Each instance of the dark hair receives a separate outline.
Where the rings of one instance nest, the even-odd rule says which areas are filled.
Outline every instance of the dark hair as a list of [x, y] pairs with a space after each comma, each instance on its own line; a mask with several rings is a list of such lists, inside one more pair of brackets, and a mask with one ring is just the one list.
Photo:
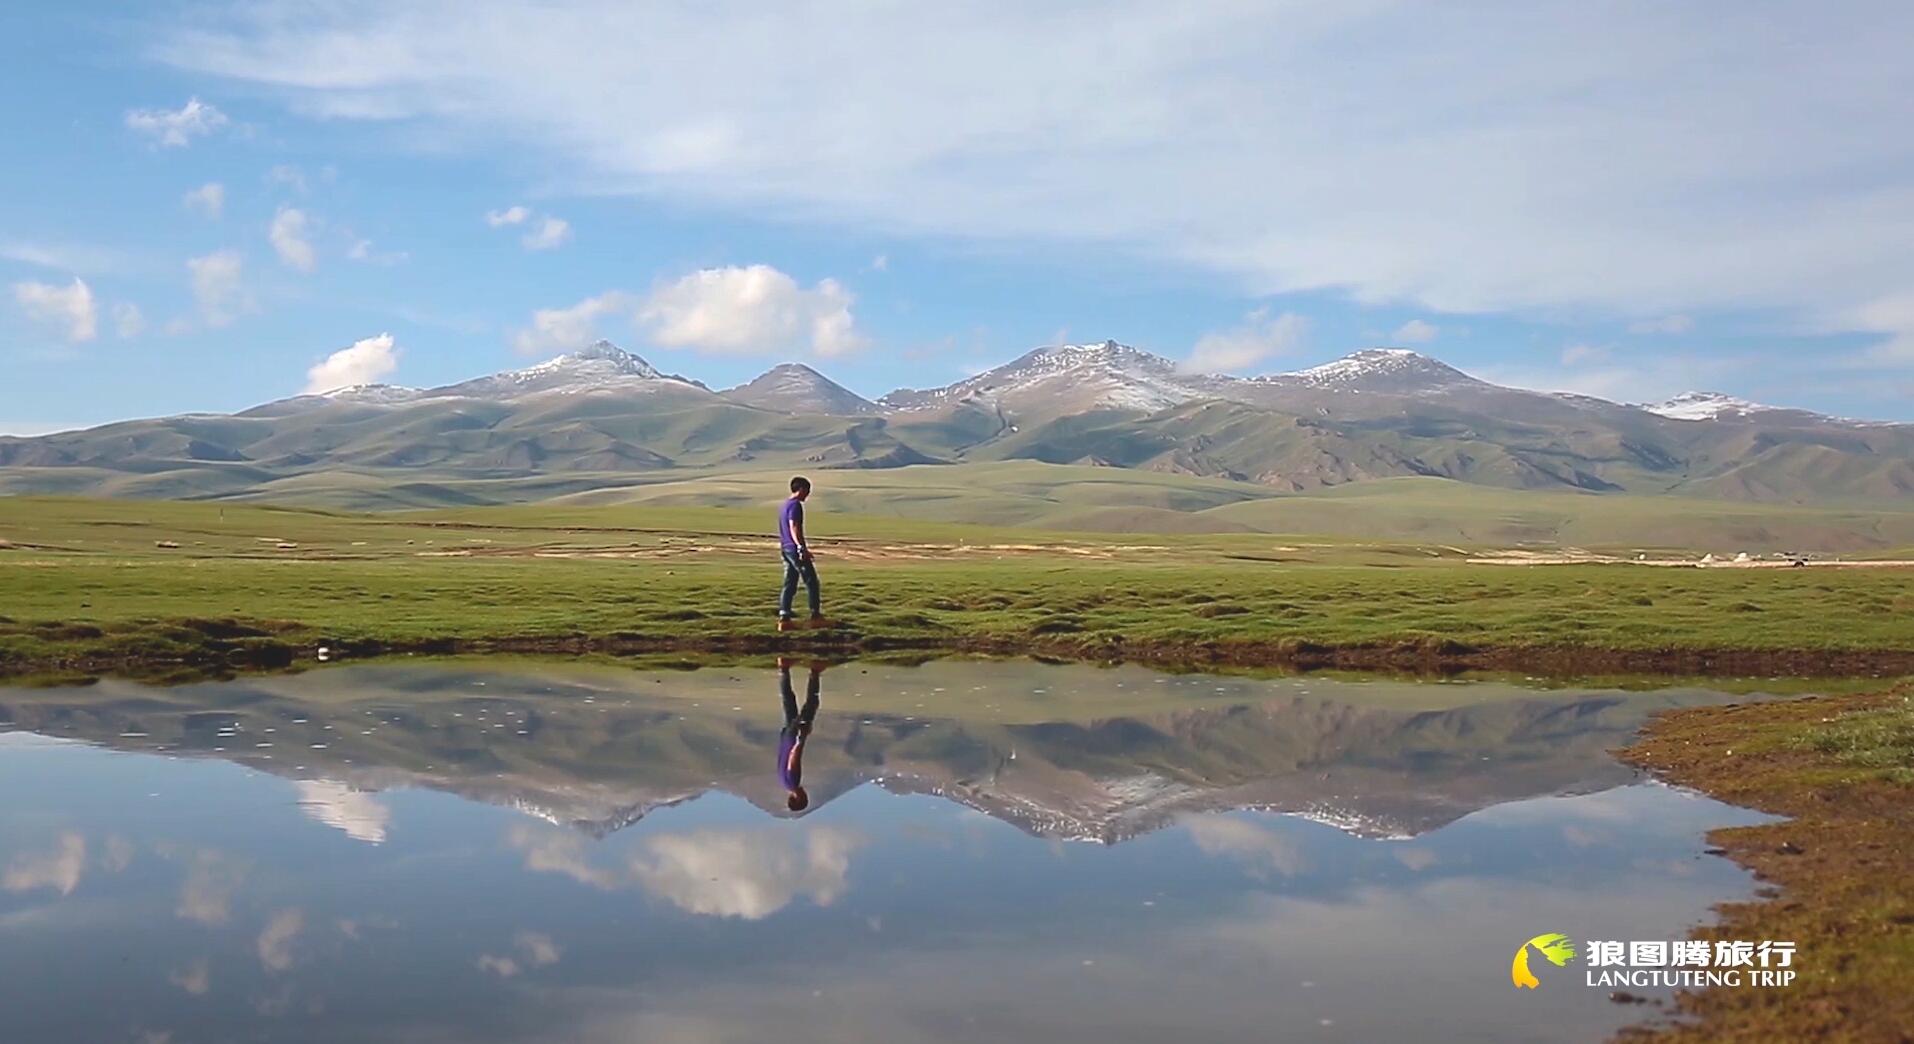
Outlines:
[[803, 811], [808, 805], [808, 793], [800, 786], [787, 793], [787, 808], [793, 812]]
[[792, 477], [789, 484], [791, 493], [796, 493], [802, 491], [807, 491], [811, 488], [811, 484], [809, 480], [802, 476]]

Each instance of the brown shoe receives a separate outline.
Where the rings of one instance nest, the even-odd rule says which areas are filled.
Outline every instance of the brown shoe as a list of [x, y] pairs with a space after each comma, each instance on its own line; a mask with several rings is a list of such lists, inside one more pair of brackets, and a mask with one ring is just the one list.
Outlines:
[[777, 623], [777, 630], [780, 634], [796, 629], [796, 623], [793, 619], [780, 617]]

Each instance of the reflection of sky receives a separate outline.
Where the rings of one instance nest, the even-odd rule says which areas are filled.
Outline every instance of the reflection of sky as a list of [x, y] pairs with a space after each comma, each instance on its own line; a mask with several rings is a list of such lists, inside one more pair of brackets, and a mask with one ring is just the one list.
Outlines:
[[[127, 1039], [170, 1030], [176, 1039], [533, 1040], [1357, 1039], [1586, 1039], [1638, 1013], [1564, 980], [1517, 993], [1505, 978], [1514, 943], [1547, 930], [1582, 938], [1666, 938], [1749, 885], [1729, 863], [1699, 854], [1702, 830], [1753, 816], [1653, 784], [1494, 806], [1410, 841], [1365, 840], [1301, 818], [1252, 813], [1202, 816], [1115, 846], [1045, 841], [937, 798], [856, 789], [800, 821], [774, 820], [741, 799], [717, 793], [660, 811], [601, 840], [502, 808], [417, 789], [381, 793], [376, 812], [312, 814], [311, 789], [239, 766], [15, 740], [0, 754], [0, 789], [33, 797], [0, 811], [0, 936], [9, 1040]], [[384, 844], [363, 843], [374, 820]]]

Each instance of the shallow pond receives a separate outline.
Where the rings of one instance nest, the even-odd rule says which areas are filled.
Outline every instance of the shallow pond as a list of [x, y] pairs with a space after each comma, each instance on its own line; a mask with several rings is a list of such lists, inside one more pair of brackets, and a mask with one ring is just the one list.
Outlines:
[[1703, 851], [1703, 832], [1758, 816], [1642, 779], [1609, 756], [1658, 708], [1751, 698], [1700, 688], [1526, 688], [1501, 682], [1228, 677], [1016, 662], [834, 665], [817, 676], [794, 664], [788, 700], [770, 664], [684, 671], [479, 660], [378, 664], [163, 689], [119, 682], [0, 692], [0, 996], [9, 1041], [396, 1040], [732, 1041], [1591, 1040], [1643, 1015], [1560, 968], [1534, 991], [1510, 985], [1509, 959], [1521, 941], [1551, 930], [1579, 939], [1676, 939], [1716, 902], [1752, 893], [1748, 875]]

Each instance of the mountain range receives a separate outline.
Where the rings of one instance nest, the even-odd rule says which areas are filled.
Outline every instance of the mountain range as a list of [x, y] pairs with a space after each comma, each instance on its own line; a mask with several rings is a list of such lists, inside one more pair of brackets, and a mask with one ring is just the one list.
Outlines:
[[199, 414], [131, 421], [31, 438], [0, 438], [0, 491], [206, 498], [272, 495], [317, 474], [362, 476], [367, 482], [428, 484], [449, 479], [568, 475], [567, 492], [590, 487], [590, 478], [757, 466], [877, 468], [1015, 460], [1125, 468], [1248, 482], [1279, 491], [1304, 491], [1373, 479], [1421, 475], [1505, 488], [1674, 494], [1755, 502], [1885, 504], [1914, 500], [1914, 425], [1856, 421], [1699, 392], [1647, 406], [1499, 386], [1411, 350], [1375, 347], [1299, 372], [1250, 377], [1188, 372], [1173, 361], [1117, 342], [1039, 347], [1002, 366], [941, 388], [898, 390], [870, 401], [803, 364], [783, 363], [744, 385], [717, 391], [603, 341], [534, 366], [429, 389], [369, 384], [280, 400], [231, 415]]
[[[1595, 792], [1631, 781], [1637, 774], [1610, 756], [1655, 711], [1720, 699], [1700, 690], [1526, 692], [1495, 684], [1450, 689], [1455, 698], [1429, 705], [1425, 697], [1315, 679], [1307, 692], [1286, 692], [1255, 681], [1232, 681], [1230, 694], [1207, 699], [1178, 698], [1093, 716], [927, 717], [922, 709], [845, 700], [844, 685], [929, 697], [936, 683], [957, 691], [1031, 667], [947, 662], [914, 668], [874, 665], [853, 684], [827, 672], [823, 703], [804, 762], [814, 810], [864, 785], [957, 802], [1040, 837], [1111, 844], [1146, 834], [1194, 813], [1249, 809], [1305, 816], [1362, 837], [1418, 836], [1486, 806], [1544, 795]], [[779, 721], [769, 672], [697, 672], [648, 677], [628, 671], [512, 675], [443, 663], [423, 666], [378, 665], [206, 685], [154, 689], [112, 679], [81, 689], [17, 690], [0, 702], [0, 731], [27, 730], [119, 750], [232, 761], [260, 771], [331, 785], [335, 794], [413, 788], [453, 793], [601, 836], [709, 792], [730, 793], [779, 818], [789, 815], [773, 765]], [[1081, 673], [1088, 703], [1109, 706], [1120, 694], [1090, 668], [1051, 668], [1038, 684], [1067, 689]], [[268, 733], [302, 748], [297, 765], [250, 740]], [[1156, 688], [1140, 669], [1130, 669], [1140, 688]]]

